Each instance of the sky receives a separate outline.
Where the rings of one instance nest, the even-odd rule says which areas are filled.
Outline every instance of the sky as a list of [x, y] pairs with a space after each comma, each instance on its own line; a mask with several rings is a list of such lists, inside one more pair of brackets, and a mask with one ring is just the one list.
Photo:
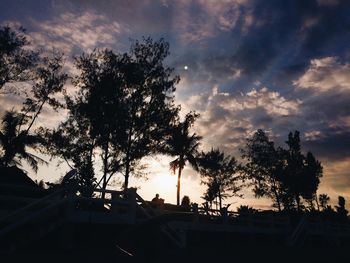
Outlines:
[[[163, 38], [170, 43], [170, 55], [165, 62], [182, 78], [175, 93], [177, 104], [181, 104], [183, 114], [193, 109], [201, 114], [193, 130], [204, 138], [200, 150], [208, 150], [212, 147], [221, 149], [239, 159], [239, 150], [250, 135], [259, 128], [265, 130], [278, 146], [284, 146], [289, 131], [300, 130], [303, 152], [310, 151], [323, 163], [324, 173], [318, 193], [327, 193], [331, 198], [333, 204], [337, 202], [337, 196], [342, 195], [350, 202], [350, 18], [350, 1], [346, 0], [184, 0], [173, 1], [161, 0], [130, 1], [56, 0], [0, 0], [0, 24], [25, 27], [32, 46], [43, 50], [58, 49], [65, 53], [67, 70], [74, 74], [72, 57], [99, 48], [111, 48], [117, 52], [128, 50], [132, 39], [139, 39], [143, 36], [149, 36], [155, 39]], [[139, 192], [147, 199], [151, 199], [157, 191], [167, 202], [176, 202], [176, 180], [168, 168], [169, 158], [156, 156], [145, 159], [149, 166], [149, 180], [133, 180], [132, 184], [140, 187]], [[188, 167], [183, 171], [182, 186], [182, 195], [189, 195], [191, 200], [202, 203], [201, 196], [205, 189], [200, 183], [200, 176]], [[271, 201], [254, 199], [250, 189], [244, 189], [244, 199], [235, 198], [225, 201], [234, 205], [248, 204], [258, 208], [270, 209]], [[68, 167], [52, 165], [40, 168], [38, 174], [31, 174], [33, 179], [59, 178], [67, 171]], [[53, 125], [64, 117], [64, 113], [53, 115], [47, 110], [38, 121], [46, 125]], [[17, 103], [16, 99], [1, 95], [0, 113]]]

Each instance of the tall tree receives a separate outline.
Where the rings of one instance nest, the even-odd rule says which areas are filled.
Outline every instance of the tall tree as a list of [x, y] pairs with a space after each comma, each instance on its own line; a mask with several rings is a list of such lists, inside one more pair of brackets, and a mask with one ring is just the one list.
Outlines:
[[128, 189], [129, 179], [132, 172], [135, 176], [135, 169], [143, 157], [158, 151], [160, 143], [168, 132], [169, 125], [175, 121], [178, 111], [174, 104], [173, 92], [175, 91], [175, 84], [180, 80], [177, 76], [171, 77], [173, 69], [164, 66], [164, 60], [169, 53], [169, 45], [164, 40], [154, 41], [148, 37], [141, 42], [137, 41], [132, 45], [130, 52], [122, 54], [116, 54], [110, 50], [99, 51], [79, 57], [76, 64], [81, 73], [76, 79], [75, 84], [79, 91], [70, 103], [78, 114], [72, 115], [85, 118], [88, 122], [88, 134], [95, 142], [95, 146], [100, 149], [103, 166], [103, 189], [107, 185], [109, 178], [118, 171], [124, 175], [124, 189]]
[[[105, 189], [109, 178], [114, 174], [119, 171], [118, 158], [119, 151], [116, 147], [116, 140], [126, 140], [123, 123], [123, 121], [126, 117], [124, 109], [123, 100], [126, 96], [126, 92], [123, 88], [123, 77], [120, 69], [125, 66], [129, 59], [123, 56], [115, 54], [111, 51], [107, 50], [103, 50], [86, 55], [84, 54], [76, 59], [76, 66], [81, 71], [80, 75], [76, 76], [74, 83], [79, 89], [74, 99], [67, 96], [67, 107], [69, 110], [69, 118], [63, 128], [72, 127], [66, 132], [73, 133], [77, 133], [80, 139], [88, 143], [91, 153], [94, 153], [94, 148], [99, 148], [101, 151], [102, 169], [103, 173], [102, 178], [102, 188]], [[77, 125], [68, 125], [69, 122], [79, 124]], [[92, 156], [87, 155], [88, 159], [92, 159]]]
[[70, 109], [67, 120], [60, 124], [57, 129], [46, 131], [47, 144], [48, 153], [53, 156], [63, 158], [71, 169], [76, 169], [77, 173], [77, 179], [76, 181], [81, 190], [80, 191], [83, 196], [91, 196], [92, 190], [96, 185], [95, 181], [94, 162], [94, 158], [95, 140], [90, 137], [88, 132], [89, 122], [85, 119], [83, 117], [71, 116], [73, 109], [69, 108]]
[[218, 149], [212, 149], [208, 152], [202, 152], [198, 158], [199, 168], [199, 172], [202, 177], [202, 182], [208, 186], [207, 193], [215, 189], [214, 196], [219, 199], [219, 208], [222, 209], [222, 200], [228, 197], [236, 196], [240, 196], [238, 193], [241, 187], [238, 183], [240, 176], [237, 175], [237, 163], [234, 157], [229, 156], [225, 156], [224, 152], [222, 152]]
[[296, 205], [298, 211], [300, 211], [302, 206], [302, 198], [308, 202], [313, 209], [313, 202], [316, 198], [316, 194], [322, 172], [322, 167], [320, 162], [309, 152], [305, 157], [301, 151], [299, 131], [289, 133], [287, 142], [288, 148], [286, 149], [281, 148], [275, 149], [273, 144], [262, 130], [258, 130], [251, 139], [247, 140], [246, 148], [242, 150], [242, 157], [247, 161], [242, 170], [251, 181], [252, 179], [253, 189], [257, 197], [265, 196], [273, 199], [280, 211], [282, 207], [287, 210], [293, 209]]
[[177, 205], [180, 205], [180, 188], [181, 178], [182, 172], [187, 162], [196, 170], [198, 169], [197, 162], [198, 148], [200, 144], [202, 137], [194, 133], [190, 136], [190, 129], [199, 115], [195, 113], [189, 112], [185, 117], [184, 122], [179, 122], [172, 127], [172, 130], [170, 135], [167, 139], [163, 148], [163, 153], [177, 158], [170, 162], [170, 168], [175, 175], [176, 170], [178, 170], [177, 187]]
[[22, 28], [19, 28], [17, 31], [12, 29], [8, 26], [0, 27], [0, 90], [5, 83], [12, 81], [23, 81], [28, 80], [31, 76], [29, 69], [34, 66], [38, 58], [38, 54], [25, 48], [29, 43], [24, 33], [26, 31]]
[[283, 163], [281, 160], [280, 151], [275, 149], [274, 142], [270, 140], [263, 130], [257, 130], [251, 138], [248, 138], [244, 149], [241, 149], [242, 157], [246, 162], [242, 169], [243, 172], [248, 180], [252, 181], [253, 191], [256, 197], [267, 197], [272, 198], [279, 211], [282, 209], [281, 198], [282, 198], [283, 186], [280, 179]]
[[288, 138], [286, 142], [289, 147], [286, 151], [286, 165], [284, 173], [283, 180], [288, 189], [288, 194], [293, 197], [297, 205], [297, 210], [300, 211], [301, 209], [301, 197], [307, 200], [311, 200], [311, 201], [315, 198], [320, 179], [319, 179], [322, 175], [322, 167], [320, 162], [316, 160], [312, 153], [308, 152], [305, 157], [301, 152], [300, 139], [299, 132], [295, 131], [294, 133], [289, 133]]
[[179, 108], [174, 106], [174, 96], [175, 86], [179, 80], [178, 76], [172, 77], [173, 69], [164, 65], [164, 61], [169, 54], [169, 44], [162, 39], [155, 41], [149, 38], [145, 38], [142, 42], [137, 41], [132, 45], [130, 53], [130, 60], [124, 69], [124, 74], [125, 80], [123, 86], [127, 94], [124, 101], [126, 117], [121, 127], [125, 127], [125, 136], [126, 140], [119, 140], [118, 147], [123, 155], [122, 160], [124, 167], [124, 187], [127, 188], [130, 174], [136, 166], [141, 158], [150, 154], [159, 152], [161, 143], [168, 133], [170, 127], [176, 120]]
[[347, 209], [346, 211], [345, 204], [346, 202], [344, 197], [343, 196], [339, 196], [338, 199], [338, 206], [335, 207], [337, 212], [337, 213], [341, 219], [347, 219], [348, 211]]

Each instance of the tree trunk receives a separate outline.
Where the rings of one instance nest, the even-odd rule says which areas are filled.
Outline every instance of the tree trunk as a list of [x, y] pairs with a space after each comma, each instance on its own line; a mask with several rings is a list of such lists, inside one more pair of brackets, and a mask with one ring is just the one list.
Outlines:
[[31, 122], [27, 128], [26, 131], [27, 134], [33, 125], [36, 119], [41, 112], [42, 109], [46, 101], [47, 100], [44, 100], [41, 105], [40, 105], [38, 110], [34, 116]]
[[132, 136], [132, 125], [130, 125], [129, 130], [128, 138], [128, 142], [126, 154], [125, 163], [125, 171], [124, 190], [125, 192], [128, 188], [128, 185], [130, 169], [130, 156], [131, 146], [132, 140], [131, 142]]
[[128, 155], [127, 158], [126, 165], [125, 174], [124, 189], [125, 192], [128, 188], [128, 183], [130, 170], [130, 166], [128, 158]]
[[180, 164], [178, 171], [177, 187], [177, 204], [179, 207], [180, 203], [180, 182], [182, 169]]
[[222, 200], [220, 188], [218, 192], [219, 204], [219, 208], [221, 211], [222, 207]]
[[[102, 189], [105, 190], [107, 185], [107, 181], [108, 165], [108, 156], [109, 146], [109, 142], [107, 141], [106, 145], [105, 145], [103, 161], [104, 169], [103, 180]], [[102, 192], [102, 197], [104, 200], [105, 196], [105, 192]]]
[[315, 198], [317, 209], [319, 211], [320, 211], [320, 207], [318, 199], [317, 192]]
[[274, 179], [273, 182], [273, 192], [275, 196], [278, 208], [278, 211], [281, 212], [281, 207], [280, 200], [276, 187], [276, 183]]

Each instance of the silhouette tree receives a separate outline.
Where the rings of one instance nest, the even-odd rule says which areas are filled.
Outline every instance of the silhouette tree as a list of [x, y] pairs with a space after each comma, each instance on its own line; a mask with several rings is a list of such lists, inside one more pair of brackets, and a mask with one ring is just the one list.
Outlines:
[[92, 193], [92, 189], [96, 186], [94, 168], [94, 155], [95, 141], [88, 135], [89, 122], [82, 117], [72, 116], [73, 108], [68, 108], [70, 109], [67, 120], [60, 124], [57, 129], [50, 131], [51, 130], [46, 131], [47, 145], [48, 153], [54, 156], [63, 158], [71, 169], [77, 169], [77, 178], [76, 182], [80, 189], [81, 194], [84, 196], [90, 197]]
[[323, 211], [325, 211], [327, 207], [330, 200], [330, 197], [326, 194], [320, 194], [319, 197], [319, 202], [321, 207]]
[[286, 142], [289, 147], [286, 151], [286, 162], [287, 164], [285, 168], [283, 179], [284, 182], [287, 187], [289, 196], [294, 198], [297, 206], [297, 210], [300, 211], [301, 209], [301, 196], [306, 200], [312, 200], [315, 198], [317, 190], [319, 183], [319, 179], [322, 175], [322, 167], [319, 161], [316, 160], [312, 153], [308, 152], [306, 158], [301, 152], [300, 139], [298, 130], [293, 133], [289, 133], [288, 139]]
[[0, 27], [0, 90], [5, 83], [12, 81], [22, 81], [27, 80], [31, 77], [30, 70], [35, 64], [38, 58], [38, 54], [25, 48], [29, 43], [24, 35], [25, 31], [23, 28], [20, 28], [16, 31], [12, 29], [8, 26]]
[[242, 166], [242, 171], [247, 179], [252, 181], [253, 191], [256, 197], [267, 197], [272, 198], [280, 212], [282, 208], [281, 200], [284, 189], [281, 180], [281, 172], [283, 169], [283, 163], [281, 155], [281, 151], [275, 149], [273, 140], [271, 142], [263, 130], [257, 130], [251, 138], [248, 138], [244, 149], [241, 149], [242, 157], [246, 162], [244, 166]]
[[185, 195], [185, 197], [184, 195], [181, 201], [181, 206], [188, 208], [190, 207], [191, 202], [189, 196]]
[[241, 206], [237, 207], [237, 212], [241, 215], [253, 214], [258, 212], [259, 211], [253, 208], [254, 207], [250, 207], [247, 205], [239, 205]]
[[210, 206], [207, 208], [212, 208], [213, 203], [218, 195], [218, 185], [213, 181], [212, 183], [207, 185], [207, 189], [203, 197], [202, 198], [207, 202], [205, 203]]
[[[158, 41], [154, 41], [150, 38], [146, 38], [141, 42], [137, 41], [133, 44], [129, 55], [129, 59], [124, 68], [124, 81], [123, 86], [126, 91], [126, 95], [124, 98], [124, 111], [126, 116], [123, 120], [123, 127], [125, 128], [124, 139], [119, 136], [118, 148], [122, 154], [122, 162], [124, 169], [124, 189], [128, 187], [130, 173], [134, 171], [138, 164], [139, 160], [152, 153], [156, 153], [160, 152], [162, 143], [169, 131], [169, 127], [175, 122], [178, 114], [179, 108], [174, 106], [174, 96], [175, 86], [179, 81], [179, 76], [171, 77], [173, 69], [164, 65], [164, 60], [169, 54], [169, 44], [162, 39]], [[178, 195], [178, 204], [180, 198]]]
[[206, 153], [202, 152], [198, 159], [199, 172], [202, 177], [202, 182], [208, 186], [207, 194], [211, 193], [215, 197], [219, 198], [219, 208], [222, 209], [222, 200], [228, 197], [236, 196], [240, 196], [238, 193], [242, 187], [237, 183], [240, 178], [237, 174], [237, 163], [234, 157], [229, 156], [225, 156], [225, 154], [218, 149], [210, 149], [212, 150]]
[[[126, 118], [122, 100], [126, 97], [126, 93], [123, 89], [120, 68], [126, 63], [124, 58], [108, 50], [92, 52], [91, 54], [86, 55], [84, 54], [76, 59], [76, 66], [82, 73], [76, 77], [74, 84], [80, 89], [74, 98], [66, 97], [69, 114], [69, 119], [62, 127], [68, 137], [71, 134], [77, 134], [76, 140], [80, 141], [84, 149], [76, 148], [76, 151], [81, 151], [85, 152], [86, 160], [78, 159], [72, 160], [78, 169], [81, 164], [88, 164], [93, 166], [93, 162], [94, 148], [98, 147], [101, 151], [101, 156], [103, 167], [102, 184], [102, 188], [105, 189], [108, 183], [109, 178], [120, 170], [119, 159], [119, 150], [114, 146], [117, 145], [116, 140], [126, 140], [122, 121]], [[74, 141], [71, 145], [76, 145]], [[92, 170], [92, 167], [88, 169]]]
[[198, 148], [200, 144], [202, 137], [194, 133], [190, 136], [190, 129], [199, 115], [190, 111], [185, 117], [184, 121], [176, 124], [172, 127], [171, 135], [167, 138], [162, 150], [166, 154], [172, 156], [176, 156], [176, 159], [170, 162], [170, 168], [175, 175], [176, 170], [178, 170], [177, 187], [177, 205], [180, 205], [180, 184], [182, 171], [184, 168], [187, 162], [197, 171], [197, 162], [196, 158], [198, 154]]
[[242, 157], [247, 161], [242, 170], [248, 179], [252, 180], [254, 193], [257, 197], [266, 196], [272, 198], [280, 211], [283, 205], [284, 209], [289, 210], [296, 207], [299, 212], [304, 207], [301, 202], [301, 197], [308, 202], [311, 209], [315, 209], [313, 203], [317, 198], [316, 193], [323, 171], [321, 163], [309, 151], [305, 157], [301, 152], [299, 132], [289, 133], [287, 142], [288, 149], [279, 148], [275, 150], [274, 145], [262, 130], [258, 130], [251, 139], [247, 140], [246, 148], [242, 150]]
[[58, 56], [54, 55], [53, 57], [46, 57], [41, 60], [41, 64], [36, 67], [34, 75], [35, 77], [34, 83], [29, 94], [24, 102], [20, 113], [13, 112], [7, 112], [3, 118], [3, 130], [1, 134], [1, 142], [3, 150], [2, 163], [5, 166], [20, 164], [20, 159], [25, 159], [30, 164], [34, 171], [37, 171], [39, 163], [46, 163], [42, 159], [26, 150], [27, 146], [37, 151], [42, 146], [46, 145], [44, 138], [39, 129], [34, 133], [30, 131], [46, 103], [56, 109], [61, 105], [55, 97], [57, 93], [62, 92], [64, 84], [67, 78], [67, 74], [61, 73], [62, 67], [62, 56]]
[[102, 187], [105, 188], [111, 176], [117, 172], [121, 172], [124, 176], [124, 189], [127, 189], [131, 172], [136, 176], [136, 169], [141, 159], [149, 154], [160, 151], [159, 146], [167, 133], [169, 125], [174, 122], [179, 109], [174, 106], [173, 92], [175, 91], [175, 84], [179, 81], [178, 77], [171, 78], [172, 69], [164, 66], [164, 60], [169, 53], [169, 45], [162, 39], [155, 42], [148, 37], [141, 42], [137, 41], [133, 44], [129, 53], [117, 54], [110, 50], [97, 51], [87, 55], [83, 55], [76, 59], [76, 64], [81, 73], [76, 78], [74, 83], [79, 90], [74, 99], [67, 99], [72, 111], [70, 115], [74, 118], [82, 118], [87, 121], [86, 133], [94, 143], [94, 147], [98, 147], [102, 152], [101, 157], [103, 165]]
[[303, 181], [302, 186], [303, 190], [301, 194], [304, 200], [306, 200], [310, 205], [311, 209], [314, 209], [314, 205], [313, 203], [315, 200], [317, 204], [317, 191], [320, 181], [320, 177], [322, 177], [323, 173], [323, 168], [320, 163], [314, 156], [311, 152], [308, 152], [304, 160], [303, 175]]
[[339, 196], [338, 199], [338, 206], [335, 206], [337, 213], [340, 219], [344, 220], [347, 219], [348, 212], [349, 211], [345, 209], [345, 204], [346, 202], [344, 197], [343, 196]]
[[38, 135], [30, 134], [25, 130], [20, 130], [20, 126], [27, 121], [21, 115], [12, 111], [10, 112], [6, 112], [2, 119], [2, 128], [0, 132], [0, 143], [2, 148], [1, 153], [1, 165], [7, 167], [14, 165], [21, 165], [21, 161], [22, 159], [26, 160], [34, 171], [36, 172], [38, 168], [38, 163], [45, 163], [45, 161], [39, 157], [27, 151], [27, 148], [36, 149], [40, 145], [44, 144], [44, 141], [42, 137]]
[[[64, 106], [60, 103], [56, 96], [62, 95], [65, 91], [64, 90], [64, 86], [68, 77], [67, 74], [62, 72], [63, 64], [62, 54], [57, 53], [53, 53], [52, 56], [42, 58], [39, 65], [35, 69], [34, 75], [35, 79], [30, 93], [24, 102], [21, 110], [23, 119], [29, 119], [28, 125], [26, 128], [26, 132], [29, 132], [38, 117], [44, 108], [45, 105], [47, 104], [55, 110]], [[22, 121], [21, 125], [25, 123]]]

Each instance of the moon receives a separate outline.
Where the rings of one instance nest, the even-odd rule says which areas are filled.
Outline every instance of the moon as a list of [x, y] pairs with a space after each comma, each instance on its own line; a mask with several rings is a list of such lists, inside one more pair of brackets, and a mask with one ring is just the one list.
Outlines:
[[188, 70], [188, 66], [186, 64], [184, 67], [184, 70]]

